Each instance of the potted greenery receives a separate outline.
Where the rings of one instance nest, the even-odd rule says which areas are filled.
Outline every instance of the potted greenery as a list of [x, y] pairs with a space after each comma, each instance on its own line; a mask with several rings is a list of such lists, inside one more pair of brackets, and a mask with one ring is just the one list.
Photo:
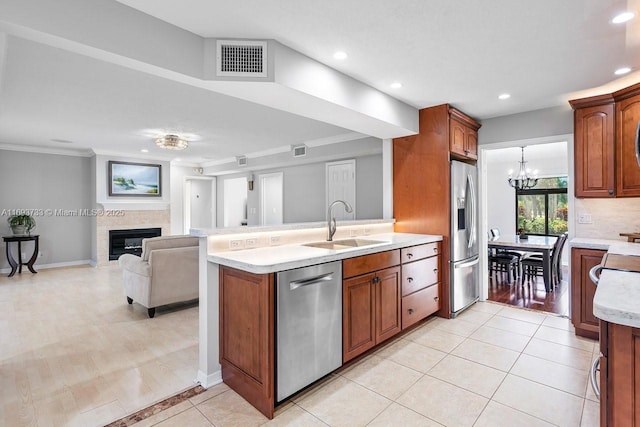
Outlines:
[[22, 214], [18, 215], [13, 215], [8, 218], [8, 223], [11, 228], [14, 235], [25, 235], [30, 234], [30, 231], [36, 226], [36, 222], [34, 218], [30, 215], [26, 214]]

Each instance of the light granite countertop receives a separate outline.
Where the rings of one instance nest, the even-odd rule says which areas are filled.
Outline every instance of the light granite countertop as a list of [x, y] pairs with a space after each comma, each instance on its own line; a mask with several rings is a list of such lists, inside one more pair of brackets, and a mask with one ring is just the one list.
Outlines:
[[569, 240], [569, 245], [572, 249], [573, 247], [587, 249], [608, 250], [610, 246], [615, 245], [622, 244], [626, 243], [626, 240], [603, 239], [589, 238], [585, 238], [577, 237]]
[[[614, 323], [634, 327], [640, 327], [640, 273], [612, 270], [602, 270], [593, 303], [593, 311], [595, 316], [603, 320]], [[622, 242], [617, 242], [608, 247], [608, 252], [614, 254], [640, 256], [640, 244]]]
[[210, 253], [207, 258], [210, 262], [258, 274], [270, 273], [298, 268], [374, 253], [422, 244], [437, 242], [442, 240], [442, 236], [404, 233], [384, 233], [358, 237], [358, 239], [382, 241], [379, 243], [362, 247], [357, 247], [340, 250], [334, 250], [311, 247], [300, 244], [290, 244], [273, 247], [266, 247], [228, 252]]

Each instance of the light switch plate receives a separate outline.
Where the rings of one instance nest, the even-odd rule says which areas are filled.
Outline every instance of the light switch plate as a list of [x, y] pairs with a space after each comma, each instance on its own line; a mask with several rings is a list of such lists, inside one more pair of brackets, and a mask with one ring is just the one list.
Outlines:
[[585, 213], [581, 213], [579, 214], [578, 215], [578, 223], [583, 224], [590, 224], [592, 223], [592, 219], [590, 214]]

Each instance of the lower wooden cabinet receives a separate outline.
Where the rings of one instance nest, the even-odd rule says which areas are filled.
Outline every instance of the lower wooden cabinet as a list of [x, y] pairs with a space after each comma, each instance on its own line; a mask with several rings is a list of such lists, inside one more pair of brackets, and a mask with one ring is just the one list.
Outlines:
[[271, 420], [273, 416], [275, 400], [274, 366], [274, 274], [259, 275], [220, 266], [220, 359], [223, 381]]
[[595, 293], [596, 287], [589, 277], [589, 272], [591, 268], [599, 264], [606, 251], [590, 249], [572, 248], [571, 255], [571, 319], [576, 331], [576, 334], [582, 336], [598, 340], [599, 320], [593, 314], [593, 300]]
[[343, 363], [348, 361], [372, 348], [378, 344], [400, 332], [401, 328], [400, 307], [400, 267], [393, 267], [343, 280]]
[[402, 329], [405, 329], [439, 310], [440, 308], [439, 289], [439, 285], [435, 284], [406, 296], [402, 298]]
[[600, 361], [600, 406], [601, 426], [614, 427], [640, 427], [640, 329], [607, 322], [601, 320], [600, 325], [601, 338], [600, 343], [601, 352]]

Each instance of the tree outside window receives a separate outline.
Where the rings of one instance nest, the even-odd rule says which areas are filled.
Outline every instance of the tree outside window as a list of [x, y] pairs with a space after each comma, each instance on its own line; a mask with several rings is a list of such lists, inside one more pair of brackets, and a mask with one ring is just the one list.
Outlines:
[[567, 177], [543, 178], [539, 179], [535, 188], [524, 190], [516, 190], [516, 208], [517, 222], [516, 231], [522, 229], [526, 234], [559, 235], [567, 231], [568, 218]]

